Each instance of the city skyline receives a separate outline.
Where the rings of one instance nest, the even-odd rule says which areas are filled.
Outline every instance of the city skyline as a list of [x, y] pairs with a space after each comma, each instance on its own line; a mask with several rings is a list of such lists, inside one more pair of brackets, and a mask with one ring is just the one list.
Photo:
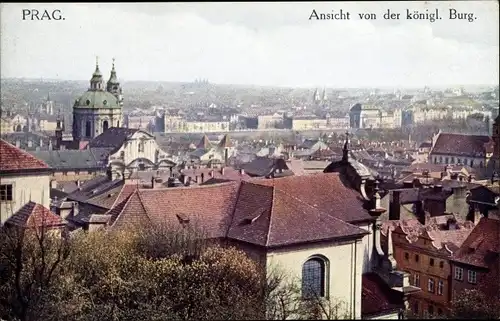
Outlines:
[[[212, 83], [263, 86], [353, 88], [367, 87], [388, 88], [408, 88], [462, 85], [498, 85], [498, 3], [491, 1], [476, 2], [346, 3], [228, 3], [112, 4], [2, 4], [1, 17], [1, 78], [42, 78], [62, 80], [89, 80], [98, 55], [101, 70], [105, 76], [111, 68], [111, 60], [115, 57], [118, 76], [122, 81], [157, 81], [188, 82], [201, 78], [209, 79]], [[311, 11], [324, 12], [343, 10], [355, 14], [359, 12], [374, 12], [381, 18], [386, 11], [402, 12], [409, 7], [415, 10], [438, 8], [443, 12], [452, 7], [464, 12], [473, 12], [478, 18], [474, 22], [442, 20], [431, 23], [427, 21], [364, 21], [360, 20], [340, 21], [308, 21]], [[27, 7], [50, 10], [60, 9], [65, 21], [22, 21], [22, 9]]]

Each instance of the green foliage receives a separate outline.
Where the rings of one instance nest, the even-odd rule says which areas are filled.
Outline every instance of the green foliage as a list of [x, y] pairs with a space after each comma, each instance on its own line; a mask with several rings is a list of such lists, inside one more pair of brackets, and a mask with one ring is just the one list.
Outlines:
[[500, 319], [500, 300], [497, 298], [488, 297], [478, 290], [465, 290], [456, 297], [452, 303], [451, 313], [451, 317], [455, 319]]
[[138, 231], [107, 232], [103, 230], [89, 233], [80, 233], [66, 239], [49, 231], [39, 231], [12, 229], [3, 229], [0, 234], [0, 319], [13, 320], [73, 320], [77, 321], [98, 320], [195, 320], [304, 319], [313, 319], [320, 316], [324, 319], [342, 318], [337, 301], [318, 298], [304, 302], [300, 297], [300, 288], [295, 280], [288, 280], [285, 272], [278, 270], [264, 273], [259, 266], [241, 251], [205, 241], [204, 233], [195, 228], [157, 226]]

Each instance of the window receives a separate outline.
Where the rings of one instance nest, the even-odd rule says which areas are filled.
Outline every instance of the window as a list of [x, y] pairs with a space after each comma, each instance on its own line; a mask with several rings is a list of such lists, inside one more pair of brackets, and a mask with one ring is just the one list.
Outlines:
[[103, 123], [103, 132], [107, 130], [109, 128], [109, 124], [107, 120], [106, 119]]
[[428, 292], [430, 293], [434, 293], [434, 279], [430, 278], [428, 281]]
[[417, 255], [419, 254], [415, 255], [415, 262], [419, 262], [419, 255]]
[[434, 307], [433, 305], [429, 305], [428, 308], [428, 312], [429, 316], [432, 316], [434, 313]]
[[312, 298], [317, 296], [321, 297], [325, 297], [326, 279], [326, 261], [322, 258], [318, 257], [314, 257], [307, 260], [304, 264], [302, 270], [302, 296], [305, 298]]
[[468, 273], [468, 282], [472, 284], [475, 284], [477, 280], [475, 279], [477, 279], [477, 275], [476, 271], [473, 271], [469, 270]]
[[445, 157], [445, 164], [448, 164], [449, 162], [449, 158], [447, 157]]
[[463, 269], [460, 267], [455, 267], [455, 279], [461, 281], [463, 280]]
[[13, 199], [13, 185], [11, 184], [4, 184], [0, 185], [0, 200], [3, 201], [12, 201]]
[[420, 282], [419, 275], [417, 272], [414, 276], [414, 286], [419, 287], [420, 287]]
[[143, 141], [139, 141], [138, 148], [138, 152], [144, 152], [144, 143]]
[[443, 295], [444, 283], [442, 280], [439, 280], [438, 283], [438, 295]]
[[85, 135], [86, 137], [90, 137], [91, 135], [91, 123], [90, 121], [86, 121], [85, 130]]
[[409, 253], [407, 252], [404, 253], [405, 260], [409, 260]]
[[454, 157], [451, 157], [451, 163], [453, 164], [455, 161]]
[[439, 266], [441, 269], [444, 268], [444, 261], [440, 261]]
[[429, 262], [430, 266], [434, 266], [434, 260], [432, 257]]

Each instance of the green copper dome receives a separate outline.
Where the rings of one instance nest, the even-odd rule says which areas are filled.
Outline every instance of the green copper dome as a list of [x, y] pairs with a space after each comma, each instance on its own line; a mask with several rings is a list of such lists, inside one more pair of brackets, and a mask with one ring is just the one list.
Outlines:
[[74, 108], [83, 108], [100, 109], [121, 108], [116, 97], [112, 94], [106, 91], [100, 90], [89, 90], [83, 94], [80, 98], [76, 100]]

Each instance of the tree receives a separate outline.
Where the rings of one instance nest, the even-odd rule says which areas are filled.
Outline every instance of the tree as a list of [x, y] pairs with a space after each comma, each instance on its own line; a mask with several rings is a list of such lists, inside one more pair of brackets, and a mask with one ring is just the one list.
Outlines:
[[4, 226], [0, 232], [0, 289], [0, 316], [9, 319], [13, 318], [21, 320], [35, 320], [39, 318], [39, 311], [44, 309], [49, 303], [52, 289], [62, 276], [60, 272], [63, 262], [68, 258], [70, 251], [67, 240], [60, 230], [54, 230], [42, 222], [42, 226], [32, 227]]
[[496, 297], [488, 297], [479, 290], [469, 290], [467, 289], [462, 292], [452, 301], [451, 310], [451, 317], [455, 319], [500, 319], [500, 300]]

